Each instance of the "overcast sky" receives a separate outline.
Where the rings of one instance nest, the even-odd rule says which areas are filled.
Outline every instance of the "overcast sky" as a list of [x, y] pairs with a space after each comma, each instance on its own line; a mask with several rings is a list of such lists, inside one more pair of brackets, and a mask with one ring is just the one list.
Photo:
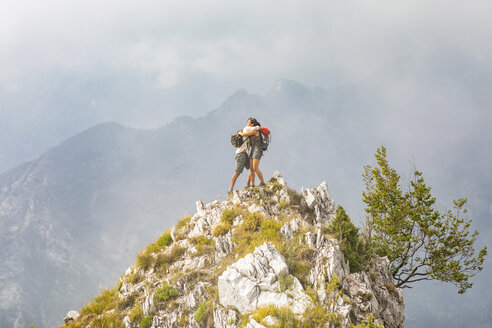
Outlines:
[[[421, 76], [431, 77], [442, 73], [433, 67], [450, 54], [473, 65], [473, 69], [489, 76], [492, 71], [492, 6], [490, 1], [418, 0], [279, 1], [250, 0], [246, 1], [217, 0], [199, 1], [123, 1], [103, 0], [70, 1], [62, 0], [32, 1], [0, 1], [0, 147], [0, 171], [38, 153], [83, 129], [102, 121], [113, 120], [132, 127], [151, 128], [161, 126], [180, 115], [200, 116], [215, 108], [237, 89], [244, 88], [253, 93], [266, 94], [278, 78], [294, 79], [310, 87], [320, 86], [324, 88], [369, 78], [381, 70], [391, 71], [394, 65], [410, 62], [415, 74], [409, 78], [409, 85]], [[459, 75], [467, 75], [467, 68], [455, 71]], [[389, 77], [388, 88], [394, 83]]]

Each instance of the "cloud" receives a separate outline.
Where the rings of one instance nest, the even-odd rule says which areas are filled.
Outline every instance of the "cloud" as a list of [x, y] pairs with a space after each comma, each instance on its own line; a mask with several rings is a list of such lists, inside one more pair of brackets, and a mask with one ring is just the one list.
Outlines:
[[[152, 78], [161, 88], [169, 88], [179, 83], [185, 75], [198, 72], [210, 75], [214, 79], [234, 80], [239, 78], [254, 86], [256, 80], [272, 80], [283, 76], [323, 85], [361, 77], [370, 73], [396, 54], [431, 51], [436, 42], [445, 42], [468, 53], [478, 60], [488, 61], [491, 53], [491, 24], [486, 13], [491, 5], [485, 1], [472, 1], [465, 4], [457, 1], [405, 1], [396, 3], [391, 1], [234, 1], [217, 0], [213, 1], [52, 1], [45, 2], [23, 1], [2, 8], [0, 43], [2, 67], [13, 75], [22, 77], [40, 70], [62, 70], [77, 71], [96, 70], [101, 66], [116, 70], [134, 70]], [[337, 78], [322, 75], [333, 73]]]

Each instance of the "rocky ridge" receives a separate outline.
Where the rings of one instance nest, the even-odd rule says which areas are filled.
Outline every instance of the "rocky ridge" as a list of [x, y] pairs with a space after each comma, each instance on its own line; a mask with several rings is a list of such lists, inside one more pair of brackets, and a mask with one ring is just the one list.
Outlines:
[[325, 181], [313, 189], [303, 188], [301, 195], [288, 188], [281, 174], [276, 172], [266, 187], [235, 191], [226, 201], [205, 204], [198, 200], [195, 215], [182, 219], [169, 231], [139, 254], [136, 265], [127, 269], [116, 288], [104, 291], [78, 313], [70, 312], [65, 319], [67, 327], [96, 327], [111, 324], [128, 328], [145, 327], [251, 327], [349, 327], [369, 320], [385, 327], [404, 327], [404, 303], [402, 291], [394, 287], [387, 258], [374, 258], [367, 272], [351, 273], [338, 242], [324, 231], [335, 213], [335, 205]]

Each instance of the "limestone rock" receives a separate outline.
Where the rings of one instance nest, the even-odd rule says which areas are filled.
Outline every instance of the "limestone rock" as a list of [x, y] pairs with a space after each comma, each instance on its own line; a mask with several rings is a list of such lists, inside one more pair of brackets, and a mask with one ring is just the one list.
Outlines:
[[273, 326], [278, 324], [278, 319], [270, 315], [264, 318], [262, 322], [266, 325], [269, 326]]
[[217, 328], [234, 328], [238, 325], [236, 325], [239, 320], [239, 318], [236, 312], [236, 311], [218, 306], [214, 311], [213, 315], [214, 323], [214, 327]]
[[247, 323], [246, 328], [267, 328], [253, 319], [251, 318], [249, 322]]
[[80, 313], [77, 311], [71, 310], [73, 311], [69, 311], [64, 319], [65, 324], [66, 323], [73, 322], [80, 318]]
[[146, 296], [143, 305], [143, 312], [145, 316], [149, 315], [154, 308], [154, 293], [153, 293], [149, 295], [148, 291], [145, 292]]
[[285, 187], [286, 185], [285, 181], [282, 175], [279, 171], [275, 171], [272, 177], [276, 179], [279, 184]]
[[215, 261], [218, 262], [225, 256], [228, 254], [233, 252], [234, 244], [232, 241], [232, 235], [230, 230], [229, 232], [223, 235], [219, 236], [215, 238]]
[[267, 242], [256, 248], [253, 253], [247, 255], [230, 266], [227, 269], [218, 279], [219, 297], [219, 302], [224, 306], [234, 306], [242, 313], [246, 313], [255, 309], [260, 306], [271, 304], [279, 306], [288, 306], [292, 307], [294, 313], [302, 313], [309, 303], [309, 298], [304, 292], [297, 278], [293, 277], [293, 288], [288, 293], [280, 291], [279, 277], [283, 275], [288, 275], [288, 267], [283, 257], [275, 248], [273, 244]]
[[292, 219], [292, 220], [284, 224], [281, 229], [281, 232], [284, 238], [291, 239], [293, 238], [293, 234], [298, 231], [302, 228], [308, 226], [307, 222], [303, 220], [297, 219]]
[[312, 189], [302, 188], [302, 192], [303, 198], [309, 209], [314, 210], [315, 217], [314, 224], [318, 226], [323, 226], [328, 224], [331, 218], [335, 213], [335, 203], [330, 194], [328, 190], [327, 182], [322, 182], [319, 186]]

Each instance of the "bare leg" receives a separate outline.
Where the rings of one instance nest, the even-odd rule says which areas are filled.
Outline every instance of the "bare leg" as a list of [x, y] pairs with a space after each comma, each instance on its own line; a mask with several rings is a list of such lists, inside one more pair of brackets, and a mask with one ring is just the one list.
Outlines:
[[230, 191], [232, 191], [234, 187], [236, 181], [239, 175], [236, 171], [232, 176], [231, 181], [230, 187]]
[[259, 167], [260, 159], [253, 159], [252, 167], [254, 172], [253, 174], [256, 173], [256, 174], [260, 180], [261, 183], [264, 184], [264, 181], [262, 173], [259, 169]]
[[248, 184], [252, 185], [253, 186], [255, 182], [254, 183], [255, 177], [255, 173], [253, 167], [253, 159], [250, 159], [250, 170], [248, 176]]

